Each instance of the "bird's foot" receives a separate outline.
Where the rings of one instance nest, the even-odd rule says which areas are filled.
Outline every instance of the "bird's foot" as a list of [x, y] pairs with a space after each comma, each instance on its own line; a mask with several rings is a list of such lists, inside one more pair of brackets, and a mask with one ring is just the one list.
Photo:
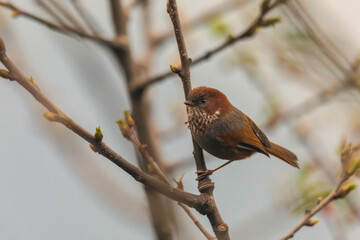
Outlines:
[[212, 173], [215, 171], [211, 170], [207, 169], [208, 170], [203, 171], [205, 170], [201, 170], [194, 172], [199, 175], [198, 176], [196, 179], [196, 181], [198, 181], [205, 178], [206, 177], [212, 175]]

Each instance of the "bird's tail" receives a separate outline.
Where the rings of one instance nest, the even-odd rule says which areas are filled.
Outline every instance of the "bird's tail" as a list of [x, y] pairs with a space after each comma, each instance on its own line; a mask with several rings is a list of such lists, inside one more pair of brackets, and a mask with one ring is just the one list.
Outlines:
[[297, 156], [292, 152], [272, 142], [271, 143], [271, 147], [266, 148], [267, 152], [272, 155], [284, 161], [294, 167], [299, 168]]

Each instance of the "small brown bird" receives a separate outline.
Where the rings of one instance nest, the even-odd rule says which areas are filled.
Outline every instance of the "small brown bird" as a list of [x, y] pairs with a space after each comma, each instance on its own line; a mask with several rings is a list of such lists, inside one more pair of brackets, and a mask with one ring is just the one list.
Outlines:
[[189, 127], [195, 140], [204, 150], [218, 158], [230, 161], [213, 170], [208, 170], [199, 175], [200, 178], [210, 175], [215, 171], [225, 166], [235, 160], [240, 160], [248, 157], [257, 152], [261, 153], [267, 156], [272, 155], [284, 161], [294, 167], [298, 168], [298, 160], [296, 155], [290, 151], [274, 143], [270, 142], [264, 133], [260, 129], [248, 116], [232, 105], [224, 94], [216, 89], [207, 87], [197, 87], [190, 92], [185, 103], [187, 106]]

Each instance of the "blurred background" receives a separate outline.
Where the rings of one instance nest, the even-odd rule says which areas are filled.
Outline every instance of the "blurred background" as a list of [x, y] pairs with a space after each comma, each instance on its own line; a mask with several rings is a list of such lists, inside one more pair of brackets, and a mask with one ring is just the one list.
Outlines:
[[[340, 1], [332, 0], [289, 0], [287, 4], [276, 8], [268, 16], [281, 18], [281, 22], [272, 27], [260, 29], [254, 37], [241, 41], [191, 68], [193, 86], [213, 86], [225, 93], [233, 104], [247, 114], [261, 127], [271, 140], [289, 148], [299, 156], [301, 170], [293, 169], [277, 159], [256, 155], [245, 161], [236, 162], [216, 173], [211, 177], [215, 184], [215, 198], [223, 218], [229, 226], [232, 239], [277, 239], [290, 230], [302, 216], [304, 211], [314, 205], [318, 196], [326, 196], [336, 181], [340, 168], [339, 149], [344, 139], [355, 144], [360, 143], [360, 83], [359, 76], [360, 31], [358, 27], [360, 2], [355, 0]], [[42, 115], [46, 110], [16, 83], [0, 79], [0, 238], [9, 240], [22, 239], [155, 239], [148, 214], [146, 198], [142, 186], [109, 161], [91, 151], [87, 143], [59, 124], [48, 122]], [[121, 135], [115, 122], [130, 105], [123, 74], [111, 53], [97, 44], [79, 37], [57, 33], [38, 23], [21, 16], [11, 18], [11, 11], [0, 7], [0, 35], [5, 41], [8, 54], [26, 76], [32, 76], [41, 90], [67, 114], [91, 132], [101, 125], [105, 141], [126, 159], [136, 164], [134, 148]], [[198, 193], [190, 133], [185, 124], [186, 118], [182, 85], [178, 77], [174, 75], [151, 86], [148, 99], [153, 127], [165, 166], [170, 176], [176, 179], [185, 171], [184, 185], [186, 191]], [[178, 4], [190, 57], [195, 58], [221, 44], [230, 34], [235, 36], [245, 30], [258, 15], [261, 1], [239, 0], [181, 0]], [[146, 24], [141, 2], [134, 5], [129, 16], [128, 30], [134, 57], [141, 63], [146, 57], [145, 33], [150, 30], [156, 40], [149, 65], [150, 77], [168, 71], [170, 64], [179, 65], [178, 54], [164, 0], [148, 0], [151, 23]], [[360, 193], [356, 190], [347, 198], [329, 206], [317, 216], [320, 221], [315, 227], [302, 229], [294, 239], [360, 239]], [[60, 21], [44, 5], [50, 6], [56, 11], [59, 4], [80, 21], [74, 2], [82, 8], [97, 33], [109, 38], [113, 36], [108, 1], [13, 0], [16, 6], [56, 23]], [[174, 204], [176, 239], [205, 239], [181, 208]], [[224, 163], [205, 154], [209, 170]], [[211, 229], [205, 216], [194, 213], [207, 229]], [[359, 184], [359, 177], [351, 180]]]

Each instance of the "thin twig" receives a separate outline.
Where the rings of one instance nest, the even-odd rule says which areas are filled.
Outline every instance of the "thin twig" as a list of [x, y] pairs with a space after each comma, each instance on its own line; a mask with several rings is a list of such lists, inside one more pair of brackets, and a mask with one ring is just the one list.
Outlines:
[[357, 186], [351, 183], [344, 186], [342, 185], [352, 176], [353, 176], [360, 167], [360, 161], [356, 162], [353, 158], [353, 154], [359, 150], [360, 145], [352, 147], [352, 144], [348, 144], [343, 147], [341, 154], [341, 172], [339, 177], [334, 187], [328, 196], [324, 199], [319, 201], [315, 207], [310, 210], [306, 211], [303, 217], [294, 228], [290, 230], [287, 234], [279, 240], [286, 240], [292, 238], [302, 227], [307, 226], [313, 226], [317, 222], [311, 222], [311, 217], [328, 205], [331, 202], [335, 200], [344, 198]]
[[98, 26], [92, 17], [84, 8], [80, 2], [80, 0], [71, 0], [71, 2], [74, 8], [88, 28], [94, 36], [99, 36], [98, 30], [97, 26]]
[[137, 147], [143, 158], [148, 164], [150, 164], [155, 171], [158, 175], [164, 182], [170, 186], [170, 189], [172, 189], [172, 186], [170, 182], [166, 176], [155, 161], [154, 160], [152, 156], [148, 152], [146, 144], [142, 144], [136, 136], [134, 129], [135, 128], [131, 128], [130, 130], [130, 134], [128, 137], [129, 140]]
[[[192, 19], [183, 22], [182, 27], [183, 31], [186, 32], [200, 25], [205, 23], [215, 17], [225, 13], [229, 11], [230, 10], [238, 10], [240, 6], [241, 7], [250, 2], [250, 0], [229, 0], [225, 1], [222, 1], [211, 9], [207, 10], [202, 13], [198, 14]], [[162, 32], [153, 34], [153, 45], [157, 45], [157, 46], [161, 44], [166, 40], [172, 37], [173, 33], [172, 29], [168, 29], [166, 32], [165, 30]]]
[[336, 196], [337, 196], [342, 185], [344, 181], [345, 180], [341, 178], [340, 177], [335, 186], [329, 195], [317, 205], [309, 211], [306, 212], [304, 216], [294, 228], [289, 231], [286, 235], [281, 238], [280, 239], [280, 240], [284, 240], [292, 238], [295, 234], [298, 231], [303, 227], [309, 224], [309, 221], [311, 218], [313, 216], [318, 212], [328, 205], [332, 201], [337, 199]]
[[345, 75], [348, 71], [347, 67], [351, 65], [350, 61], [347, 59], [327, 37], [321, 29], [317, 27], [312, 18], [306, 11], [300, 2], [298, 2], [295, 0], [290, 3], [287, 7], [297, 18], [303, 25], [309, 34], [310, 36], [319, 47], [319, 48]]
[[37, 4], [46, 12], [48, 13], [48, 15], [52, 17], [61, 27], [65, 27], [65, 26], [69, 27], [63, 20], [59, 13], [54, 11], [48, 3], [47, 1], [43, 0], [36, 0]]
[[13, 11], [16, 11], [19, 16], [21, 15], [44, 25], [54, 30], [64, 34], [72, 34], [94, 41], [103, 44], [103, 45], [112, 47], [120, 49], [122, 47], [122, 43], [120, 42], [115, 42], [98, 36], [94, 36], [84, 32], [78, 31], [78, 30], [68, 26], [59, 26], [35, 15], [20, 9], [14, 5], [8, 2], [0, 1], [0, 6], [2, 6]]
[[[334, 187], [328, 196], [324, 199], [319, 201], [315, 207], [310, 210], [306, 211], [303, 217], [294, 228], [290, 230], [287, 234], [279, 240], [286, 240], [292, 238], [302, 227], [307, 226], [313, 226], [316, 222], [311, 223], [311, 217], [321, 210], [334, 200], [341, 199], [345, 197], [356, 187], [354, 184], [350, 184], [343, 186], [344, 182], [345, 182], [352, 176], [353, 176], [360, 167], [360, 166], [353, 164], [353, 155], [358, 149], [360, 145], [353, 147], [349, 144], [344, 147], [344, 148], [341, 154], [341, 172], [339, 177]], [[360, 165], [360, 161], [356, 164]]]
[[86, 32], [86, 31], [78, 20], [66, 9], [65, 8], [62, 4], [59, 4], [59, 2], [55, 0], [50, 0], [50, 2], [58, 12], [74, 26], [76, 27], [74, 28], [81, 32]]
[[130, 15], [130, 11], [132, 10], [135, 5], [142, 1], [144, 5], [144, 1], [148, 1], [146, 0], [130, 0], [124, 7], [124, 14], [126, 19], [128, 19], [129, 15]]
[[[179, 202], [178, 201], [178, 205], [184, 209], [184, 210], [192, 220], [194, 223], [198, 228], [205, 236], [207, 239], [212, 240], [216, 240], [216, 238], [211, 235], [200, 222], [191, 211], [187, 206]], [[183, 173], [178, 181], [174, 180], [177, 185], [177, 189], [182, 191], [184, 190], [184, 186], [182, 181], [185, 174], [186, 173]]]
[[269, 129], [274, 127], [281, 123], [288, 122], [296, 119], [304, 113], [308, 113], [310, 111], [314, 109], [318, 106], [332, 98], [341, 92], [355, 86], [356, 88], [360, 89], [356, 82], [356, 73], [352, 72], [342, 81], [336, 82], [329, 87], [322, 90], [313, 97], [310, 98], [297, 106], [290, 109], [279, 112], [273, 115], [273, 117], [269, 119], [265, 124], [265, 128]]
[[[334, 179], [334, 175], [330, 170], [328, 164], [325, 164], [321, 157], [316, 153], [316, 147], [319, 147], [313, 145], [315, 144], [311, 144], [307, 138], [310, 138], [308, 137], [309, 131], [307, 130], [302, 130], [305, 128], [297, 127], [293, 127], [293, 131], [296, 135], [301, 144], [306, 148], [310, 155], [312, 160], [312, 162], [317, 168], [318, 169], [322, 171], [327, 178], [329, 183], [333, 185], [336, 184], [336, 179]], [[360, 222], [360, 218], [358, 206], [354, 203], [350, 197], [345, 199], [344, 199], [350, 210], [350, 211], [355, 218]]]
[[[230, 36], [221, 44], [213, 49], [206, 52], [192, 61], [192, 65], [195, 65], [204, 61], [208, 59], [214, 55], [220, 52], [224, 49], [228, 47], [233, 45], [240, 40], [242, 40], [253, 36], [258, 28], [265, 27], [262, 24], [265, 16], [278, 5], [286, 2], [286, 0], [277, 0], [266, 8], [261, 10], [259, 15], [247, 29], [241, 33], [235, 36]], [[141, 80], [135, 83], [130, 87], [133, 92], [141, 91], [149, 86], [166, 78], [172, 75], [175, 72], [169, 71], [160, 74], [149, 79]]]
[[301, 23], [300, 23], [298, 18], [287, 8], [282, 8], [282, 12], [289, 22], [292, 24], [295, 31], [299, 31], [301, 32], [305, 31], [307, 35], [311, 39], [313, 40], [313, 44], [317, 47], [315, 52], [311, 53], [316, 56], [319, 62], [323, 64], [327, 69], [327, 71], [333, 75], [334, 75], [334, 77], [338, 78], [342, 77], [344, 73], [334, 65], [333, 61], [328, 56], [323, 54], [323, 50], [319, 49], [324, 47], [323, 46], [316, 44], [313, 39], [308, 32], [306, 28], [305, 29]]
[[188, 207], [184, 204], [179, 202], [178, 205], [184, 209], [184, 210], [194, 223], [198, 228], [204, 235], [208, 240], [216, 240], [216, 238], [211, 235], [204, 227], [195, 216]]

